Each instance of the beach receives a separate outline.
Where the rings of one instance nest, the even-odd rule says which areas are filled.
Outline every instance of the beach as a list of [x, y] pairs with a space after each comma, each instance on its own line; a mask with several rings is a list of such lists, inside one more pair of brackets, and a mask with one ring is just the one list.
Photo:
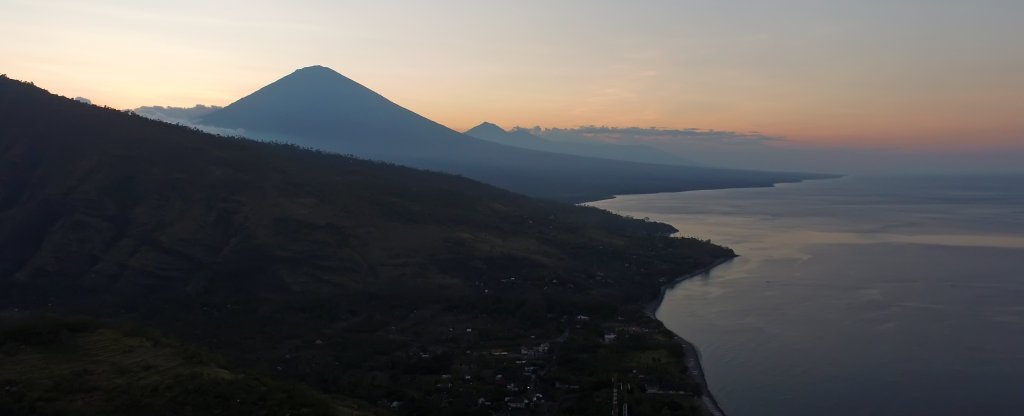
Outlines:
[[[700, 351], [695, 345], [678, 334], [671, 331], [665, 326], [666, 331], [672, 332], [675, 338], [683, 347], [686, 352], [686, 362], [688, 375], [700, 385], [701, 391], [701, 402], [706, 411], [713, 416], [725, 416], [725, 412], [719, 405], [711, 391], [706, 380], [701, 362]], [[645, 313], [652, 318], [659, 321], [664, 327], [664, 322], [658, 320], [656, 314], [664, 299], [666, 293], [680, 283], [692, 278], [710, 273], [715, 268], [731, 261], [736, 257], [719, 260], [708, 266], [679, 277], [663, 285], [657, 298], [648, 303], [644, 309]]]

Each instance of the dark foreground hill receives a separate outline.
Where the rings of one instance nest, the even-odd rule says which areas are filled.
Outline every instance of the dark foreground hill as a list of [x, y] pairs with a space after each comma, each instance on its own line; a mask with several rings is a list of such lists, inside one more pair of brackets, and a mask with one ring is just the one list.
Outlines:
[[12, 319], [9, 315], [0, 326], [0, 373], [4, 390], [0, 397], [0, 414], [121, 415], [177, 415], [213, 414], [246, 416], [289, 412], [305, 415], [370, 415], [368, 404], [341, 401], [318, 392], [307, 386], [273, 380], [267, 377], [230, 370], [220, 358], [141, 329], [86, 320], [45, 318]]
[[[644, 318], [640, 305], [655, 296], [664, 280], [732, 256], [732, 251], [701, 241], [668, 237], [671, 226], [616, 216], [600, 210], [532, 199], [463, 178], [305, 150], [292, 146], [220, 137], [54, 96], [34, 86], [0, 77], [0, 319], [35, 314], [81, 315], [148, 326], [194, 347], [226, 358], [225, 366], [284, 383], [298, 382], [334, 400], [349, 403], [349, 396], [394, 412], [409, 414], [488, 414], [526, 407], [535, 413], [585, 413], [610, 407], [612, 378], [631, 377], [698, 393], [686, 374], [681, 351], [657, 322]], [[647, 396], [637, 390], [636, 407], [687, 415], [700, 404], [690, 396]], [[73, 347], [93, 351], [92, 343], [136, 343], [116, 333], [56, 332]], [[15, 389], [49, 389], [11, 367], [0, 365], [0, 381]], [[80, 353], [38, 352], [47, 367], [75, 366]], [[5, 365], [20, 359], [17, 352], [36, 347], [16, 343], [0, 352]], [[172, 400], [179, 390], [153, 388], [146, 400]], [[239, 400], [255, 397], [263, 384], [240, 383]], [[134, 377], [163, 377], [120, 362], [115, 365]], [[622, 331], [622, 343], [601, 342], [607, 332]], [[74, 383], [81, 374], [72, 372], [67, 380], [43, 380], [47, 383]], [[195, 372], [219, 372], [200, 365]], [[94, 397], [117, 397], [109, 391]], [[267, 414], [290, 413], [277, 408]]]
[[462, 175], [507, 189], [533, 196], [576, 202], [606, 198], [612, 195], [742, 187], [756, 187], [823, 177], [815, 174], [769, 172], [644, 163], [550, 152], [500, 144], [461, 134], [398, 105], [373, 91], [326, 67], [314, 66], [298, 70], [221, 109], [202, 117], [198, 123], [224, 129], [241, 129], [250, 137], [294, 143], [302, 146]]

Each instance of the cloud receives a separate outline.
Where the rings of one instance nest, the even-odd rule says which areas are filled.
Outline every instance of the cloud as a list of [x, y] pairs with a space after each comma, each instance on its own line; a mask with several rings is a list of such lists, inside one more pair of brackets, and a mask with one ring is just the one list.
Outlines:
[[606, 142], [622, 144], [641, 144], [656, 148], [666, 153], [707, 165], [749, 169], [826, 172], [831, 173], [923, 173], [946, 172], [1024, 172], [1024, 146], [986, 152], [948, 152], [924, 149], [919, 150], [878, 148], [823, 146], [790, 140], [784, 137], [751, 132], [694, 129], [666, 129], [654, 127], [625, 127], [583, 126], [571, 129], [534, 127], [526, 129], [532, 133], [550, 140], [570, 142]]
[[134, 109], [133, 112], [141, 116], [148, 118], [173, 124], [177, 124], [198, 129], [209, 133], [227, 136], [235, 136], [244, 137], [245, 133], [244, 129], [231, 129], [201, 124], [199, 120], [206, 115], [222, 108], [217, 106], [197, 105], [193, 107], [177, 107], [147, 106]]
[[767, 135], [756, 132], [740, 132], [716, 130], [708, 130], [692, 128], [682, 129], [666, 129], [655, 127], [616, 127], [594, 126], [583, 126], [570, 129], [536, 127], [529, 129], [531, 133], [557, 140], [597, 140], [610, 142], [643, 143], [659, 142], [664, 143], [683, 143], [740, 146], [761, 145], [769, 143], [777, 143], [785, 141], [784, 137]]
[[171, 122], [196, 122], [202, 117], [221, 108], [217, 106], [208, 106], [199, 104], [193, 107], [178, 107], [148, 106], [140, 107], [133, 110], [136, 114], [149, 118]]

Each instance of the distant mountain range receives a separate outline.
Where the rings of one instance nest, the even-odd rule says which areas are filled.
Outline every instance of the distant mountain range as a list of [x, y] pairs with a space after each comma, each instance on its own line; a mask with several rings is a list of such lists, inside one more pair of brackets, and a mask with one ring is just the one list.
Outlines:
[[547, 152], [634, 162], [690, 166], [702, 166], [703, 164], [690, 160], [684, 159], [655, 148], [639, 145], [628, 145], [597, 142], [559, 141], [541, 137], [532, 133], [528, 129], [516, 128], [507, 131], [495, 124], [488, 122], [484, 122], [464, 133], [469, 136], [501, 144]]
[[[613, 148], [605, 146], [564, 146], [544, 145], [525, 148], [518, 139], [515, 145], [498, 144], [492, 134], [484, 141], [452, 130], [402, 107], [361, 85], [326, 67], [314, 66], [298, 70], [225, 107], [200, 117], [196, 123], [230, 131], [241, 131], [248, 137], [296, 144], [301, 146], [462, 175], [527, 195], [575, 202], [605, 198], [618, 194], [659, 192], [738, 187], [756, 187], [827, 176], [814, 174], [753, 171], [645, 163], [610, 159]], [[618, 159], [631, 158], [638, 149], [628, 148]], [[585, 153], [605, 158], [579, 156]]]

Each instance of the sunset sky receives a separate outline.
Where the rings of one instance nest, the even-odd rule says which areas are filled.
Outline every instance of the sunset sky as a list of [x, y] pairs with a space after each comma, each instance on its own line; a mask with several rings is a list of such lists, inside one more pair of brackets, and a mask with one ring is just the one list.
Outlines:
[[460, 131], [486, 120], [506, 126], [569, 127], [591, 125], [716, 129], [780, 136], [796, 142], [828, 146], [946, 149], [950, 151], [1024, 147], [1024, 0], [788, 1], [441, 1], [405, 2], [371, 1], [94, 1], [0, 0], [0, 74], [31, 81], [58, 94], [87, 97], [96, 103], [121, 108], [155, 105], [191, 106], [198, 103], [224, 105], [303, 66], [327, 65], [406, 107]]

